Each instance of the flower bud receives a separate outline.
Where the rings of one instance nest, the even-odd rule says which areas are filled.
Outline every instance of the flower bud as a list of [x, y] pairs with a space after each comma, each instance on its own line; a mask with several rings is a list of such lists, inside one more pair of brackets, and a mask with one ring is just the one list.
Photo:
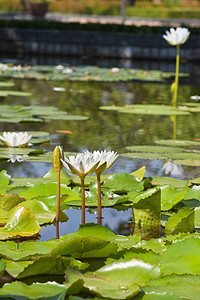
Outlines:
[[56, 171], [56, 172], [61, 171], [62, 167], [63, 167], [63, 163], [62, 163], [61, 159], [63, 159], [63, 147], [61, 146], [56, 146], [54, 150], [52, 158], [52, 162], [53, 166]]

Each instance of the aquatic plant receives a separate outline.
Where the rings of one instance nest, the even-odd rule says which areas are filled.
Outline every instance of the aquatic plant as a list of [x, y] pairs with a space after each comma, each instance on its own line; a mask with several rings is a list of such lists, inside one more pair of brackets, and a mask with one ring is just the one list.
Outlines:
[[186, 28], [177, 27], [176, 29], [172, 28], [164, 34], [163, 37], [170, 45], [175, 46], [176, 46], [176, 67], [175, 82], [174, 86], [172, 83], [173, 90], [174, 88], [173, 94], [172, 103], [175, 107], [176, 106], [178, 90], [179, 73], [180, 55], [180, 45], [184, 44], [187, 40], [189, 37], [190, 33], [188, 29]]
[[56, 222], [60, 221], [59, 220], [60, 201], [60, 173], [62, 169], [63, 165], [62, 160], [64, 155], [63, 154], [63, 148], [60, 146], [56, 146], [53, 153], [52, 159], [52, 163], [55, 170], [57, 174], [58, 191], [57, 192], [57, 205], [56, 218]]
[[20, 133], [14, 132], [4, 132], [2, 137], [1, 135], [0, 138], [0, 139], [6, 146], [11, 147], [23, 147], [27, 146], [32, 136], [30, 135], [26, 132], [18, 132]]
[[85, 190], [84, 185], [85, 177], [89, 174], [93, 173], [96, 169], [99, 163], [99, 159], [98, 161], [91, 152], [87, 151], [88, 152], [80, 153], [76, 156], [69, 156], [67, 159], [65, 156], [65, 160], [62, 160], [64, 166], [70, 173], [75, 174], [79, 176], [81, 180], [81, 184], [82, 202], [82, 224], [85, 224]]
[[113, 151], [108, 151], [106, 150], [102, 151], [93, 151], [94, 159], [98, 161], [99, 159], [99, 163], [95, 171], [95, 172], [97, 176], [97, 185], [98, 203], [98, 224], [101, 224], [102, 213], [101, 212], [101, 184], [100, 177], [101, 173], [112, 166], [119, 156], [120, 155], [116, 153]]

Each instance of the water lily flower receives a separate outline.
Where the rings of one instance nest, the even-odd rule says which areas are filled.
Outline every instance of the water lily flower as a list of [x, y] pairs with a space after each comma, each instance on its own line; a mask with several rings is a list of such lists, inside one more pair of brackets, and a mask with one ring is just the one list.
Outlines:
[[9, 157], [8, 162], [14, 163], [17, 162], [23, 162], [26, 157], [27, 159], [28, 155], [19, 155], [15, 154], [17, 155], [12, 154], [14, 155], [9, 155], [10, 159]]
[[171, 27], [169, 31], [166, 31], [166, 33], [163, 37], [169, 44], [174, 46], [184, 44], [187, 40], [189, 37], [190, 33], [188, 29], [186, 28], [177, 27], [176, 29], [172, 28]]
[[175, 80], [174, 91], [172, 99], [172, 103], [175, 107], [176, 106], [178, 90], [179, 72], [180, 51], [180, 45], [184, 44], [187, 40], [189, 37], [190, 33], [188, 29], [186, 28], [177, 27], [176, 29], [172, 28], [171, 27], [169, 31], [166, 31], [166, 33], [163, 37], [170, 45], [175, 46], [176, 46], [177, 53], [176, 54], [176, 71]]
[[32, 136], [33, 135], [29, 135], [27, 132], [18, 132], [20, 133], [14, 132], [4, 132], [2, 137], [1, 135], [0, 138], [0, 139], [6, 146], [11, 147], [23, 147], [27, 146]]
[[163, 170], [165, 175], [180, 176], [184, 175], [183, 174], [183, 170], [181, 166], [176, 164], [171, 161], [167, 161], [166, 164], [165, 162], [162, 168]]
[[200, 96], [198, 95], [193, 95], [195, 96], [191, 96], [190, 99], [192, 100], [199, 101], [200, 100]]
[[68, 159], [62, 160], [63, 164], [68, 171], [73, 174], [77, 175], [81, 178], [84, 178], [89, 174], [93, 173], [96, 169], [96, 168], [99, 163], [99, 159], [98, 161], [96, 157], [94, 157], [92, 153], [88, 151], [87, 151], [83, 153], [80, 153], [76, 156], [69, 156]]
[[64, 160], [60, 160], [62, 161], [64, 166], [70, 173], [75, 174], [79, 176], [81, 180], [81, 184], [82, 204], [82, 224], [85, 224], [85, 194], [84, 181], [86, 176], [94, 172], [99, 163], [98, 157], [94, 157], [93, 153], [87, 151], [83, 153], [80, 153], [76, 156], [70, 156]]
[[119, 154], [118, 154], [113, 151], [109, 151], [103, 150], [105, 151], [94, 151], [93, 154], [95, 160], [99, 160], [99, 163], [95, 171], [95, 172], [97, 176], [97, 184], [98, 202], [98, 224], [101, 224], [102, 215], [101, 210], [101, 188], [100, 177], [101, 173], [112, 166], [119, 156]]

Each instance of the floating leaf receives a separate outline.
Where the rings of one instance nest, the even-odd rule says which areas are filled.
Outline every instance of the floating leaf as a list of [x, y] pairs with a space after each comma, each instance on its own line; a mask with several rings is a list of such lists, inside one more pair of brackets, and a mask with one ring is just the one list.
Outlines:
[[163, 254], [161, 258], [161, 270], [164, 274], [165, 275], [169, 275], [174, 273], [179, 275], [184, 274], [189, 274], [200, 275], [200, 258], [199, 254], [200, 248], [200, 239], [192, 237], [184, 240], [178, 241], [170, 246]]
[[2, 288], [0, 294], [0, 299], [4, 299], [9, 297], [9, 298], [21, 300], [27, 299], [48, 300], [64, 300], [65, 298], [66, 292], [68, 288], [66, 285], [55, 283], [57, 282], [35, 283], [31, 284], [33, 285], [26, 285], [26, 284], [22, 282], [16, 281], [17, 282], [13, 282], [10, 284], [5, 284]]
[[135, 295], [140, 291], [140, 287], [138, 285], [134, 284], [133, 284], [128, 287], [120, 285], [114, 282], [101, 277], [96, 274], [89, 274], [84, 275], [73, 270], [69, 268], [66, 270], [67, 284], [68, 286], [81, 281], [83, 282], [83, 288], [89, 290], [89, 292], [101, 298], [112, 299], [126, 299], [131, 297], [131, 298]]
[[107, 187], [115, 191], [122, 192], [126, 191], [124, 192], [135, 190], [143, 190], [145, 184], [136, 177], [127, 173], [120, 173], [119, 171], [119, 173], [112, 175], [109, 176], [104, 182], [104, 187]]
[[39, 233], [40, 229], [39, 223], [36, 220], [33, 214], [27, 209], [23, 207], [18, 208], [17, 206], [16, 209], [10, 217], [10, 218], [7, 224], [1, 229], [0, 230], [0, 240], [23, 237], [30, 237], [35, 235]]
[[[46, 182], [48, 183], [36, 184], [32, 187], [27, 188], [26, 191], [19, 193], [19, 196], [23, 198], [30, 199], [31, 199], [42, 196], [48, 196], [57, 195], [57, 183], [52, 183]], [[64, 194], [69, 194], [71, 193], [71, 189], [64, 184], [61, 184], [61, 195]]]
[[73, 233], [67, 234], [61, 237], [60, 236], [60, 240], [65, 240], [71, 237], [94, 237], [94, 236], [117, 244], [120, 250], [123, 248], [127, 248], [137, 244], [140, 240], [141, 242], [141, 237], [138, 235], [125, 236], [121, 235], [116, 235], [110, 230], [106, 227], [101, 226], [97, 224], [92, 223], [88, 223], [84, 225], [80, 225], [79, 230]]
[[114, 255], [117, 253], [117, 245], [115, 245], [115, 244], [100, 238], [94, 237], [72, 237], [57, 244], [57, 245], [50, 253], [50, 255], [55, 256], [59, 255], [66, 256], [71, 256], [78, 259], [89, 257], [90, 258], [98, 257], [99, 258], [105, 258], [110, 256], [111, 254]]
[[190, 232], [190, 233], [194, 232], [194, 211], [191, 209], [179, 209], [177, 213], [170, 217], [169, 218], [165, 226], [165, 233], [168, 234], [175, 234], [181, 232]]
[[50, 250], [55, 246], [56, 246], [56, 240], [51, 240], [46, 242], [34, 241], [23, 241], [23, 243], [18, 242], [18, 243], [12, 241], [0, 242], [0, 256], [13, 261], [23, 260], [27, 260], [32, 257], [43, 256], [41, 255], [49, 254]]
[[110, 264], [107, 265], [96, 271], [94, 274], [100, 276], [100, 277], [111, 281], [124, 286], [130, 286], [133, 284], [137, 284], [142, 285], [146, 282], [150, 280], [150, 279], [157, 278], [160, 276], [160, 268], [156, 266], [149, 264], [137, 259], [132, 259], [130, 260], [119, 260]]
[[148, 105], [134, 104], [136, 105], [120, 106], [101, 106], [100, 109], [105, 110], [112, 110], [117, 111], [121, 113], [137, 114], [156, 115], [186, 115], [190, 114], [189, 111], [183, 110], [179, 108], [173, 107], [175, 106], [157, 105]]
[[160, 187], [161, 189], [161, 210], [165, 211], [170, 209], [173, 207], [182, 200], [183, 200], [188, 190], [188, 184], [186, 184], [184, 188], [178, 188], [168, 185], [167, 185]]
[[180, 147], [193, 146], [199, 146], [200, 144], [200, 142], [199, 141], [191, 140], [169, 140], [171, 139], [167, 140], [167, 139], [165, 140], [156, 140], [155, 143], [158, 144], [164, 145], [167, 146], [176, 146]]
[[[144, 300], [163, 299], [169, 299], [171, 300], [171, 298], [162, 298], [163, 295], [168, 294], [173, 295], [180, 298], [177, 299], [189, 299], [194, 300], [198, 299], [200, 290], [200, 276], [183, 275], [179, 276], [181, 275], [172, 274], [171, 276], [166, 276], [162, 278], [155, 279], [150, 281], [147, 286], [143, 287], [143, 289], [145, 293]], [[156, 294], [160, 295], [160, 298], [153, 298]], [[148, 296], [152, 296], [150, 295], [154, 296], [152, 298], [148, 298]], [[176, 300], [176, 298], [172, 298], [172, 300], [174, 299]]]

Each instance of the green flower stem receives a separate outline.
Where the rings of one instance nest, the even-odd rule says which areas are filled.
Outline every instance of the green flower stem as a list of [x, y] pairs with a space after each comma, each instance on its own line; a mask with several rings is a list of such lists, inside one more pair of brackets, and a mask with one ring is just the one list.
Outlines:
[[179, 76], [179, 72], [180, 56], [180, 45], [177, 45], [176, 61], [176, 67], [175, 82], [175, 90], [174, 94], [173, 105], [176, 106], [177, 100], [178, 90]]
[[85, 177], [81, 177], [81, 188], [82, 202], [82, 224], [85, 224], [85, 189], [84, 185]]
[[98, 224], [101, 225], [102, 214], [101, 203], [101, 188], [100, 177], [100, 173], [97, 173], [97, 187], [98, 203]]
[[57, 172], [57, 182], [58, 186], [57, 191], [57, 205], [56, 218], [56, 222], [59, 222], [59, 217], [60, 203], [60, 170], [55, 171]]

